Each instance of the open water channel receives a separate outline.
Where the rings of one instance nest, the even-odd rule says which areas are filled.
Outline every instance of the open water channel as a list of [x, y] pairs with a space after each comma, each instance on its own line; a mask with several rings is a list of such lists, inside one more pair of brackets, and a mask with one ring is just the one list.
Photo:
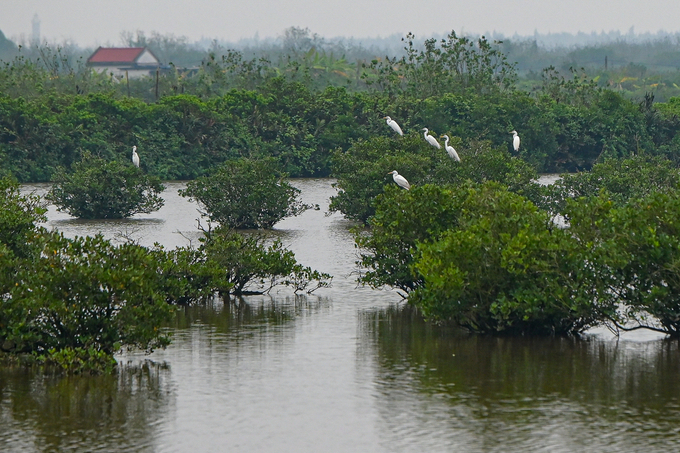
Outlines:
[[[0, 369], [0, 452], [546, 452], [680, 451], [680, 343], [642, 332], [617, 339], [606, 331], [595, 331], [581, 339], [543, 338], [486, 338], [434, 327], [422, 322], [395, 291], [356, 287], [354, 270], [357, 254], [348, 222], [340, 214], [325, 215], [329, 197], [334, 194], [330, 179], [295, 180], [304, 201], [322, 207], [280, 222], [271, 234], [280, 237], [301, 263], [334, 275], [332, 288], [297, 297], [287, 290], [245, 298], [243, 302], [183, 308], [172, 326], [173, 342], [168, 348], [151, 354], [127, 353], [119, 357], [119, 372], [112, 376], [53, 376], [17, 369]], [[102, 233], [108, 237], [131, 236], [147, 246], [157, 242], [171, 248], [198, 237], [196, 206], [176, 194], [182, 183], [168, 183], [162, 210], [123, 221], [80, 221], [51, 209], [47, 226], [57, 228], [69, 236]], [[27, 186], [23, 189], [45, 191], [45, 186]]]

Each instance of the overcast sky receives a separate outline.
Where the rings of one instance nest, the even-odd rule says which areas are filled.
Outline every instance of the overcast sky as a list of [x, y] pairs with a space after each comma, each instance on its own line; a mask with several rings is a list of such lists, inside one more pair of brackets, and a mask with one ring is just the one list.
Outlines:
[[286, 28], [293, 26], [305, 28], [326, 38], [342, 36], [356, 38], [386, 36], [397, 33], [402, 35], [410, 31], [421, 37], [449, 33], [452, 29], [458, 32], [483, 33], [495, 31], [506, 35], [557, 32], [594, 32], [617, 30], [625, 33], [633, 26], [636, 33], [664, 31], [680, 32], [680, 0], [488, 0], [346, 0], [342, 1], [306, 0], [58, 0], [0, 0], [0, 29], [9, 38], [30, 37], [32, 16], [37, 13], [41, 23], [41, 38], [53, 42], [72, 41], [83, 47], [111, 44], [120, 45], [122, 31], [144, 31], [147, 35], [154, 31], [186, 37], [192, 42], [204, 38], [234, 41], [258, 34], [260, 38], [280, 36]]

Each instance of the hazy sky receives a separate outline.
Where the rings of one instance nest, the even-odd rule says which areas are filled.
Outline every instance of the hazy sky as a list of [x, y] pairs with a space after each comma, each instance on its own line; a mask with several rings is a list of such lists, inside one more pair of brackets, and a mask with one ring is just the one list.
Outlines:
[[147, 35], [154, 31], [186, 37], [192, 42], [203, 37], [233, 41], [258, 35], [262, 38], [279, 36], [289, 26], [305, 27], [326, 38], [342, 36], [359, 38], [385, 36], [395, 33], [404, 34], [410, 31], [422, 37], [437, 33], [459, 32], [483, 33], [495, 30], [506, 35], [557, 32], [628, 31], [632, 25], [637, 33], [664, 31], [673, 32], [680, 31], [680, 0], [488, 0], [349, 0], [339, 1], [307, 0], [82, 0], [0, 0], [0, 28], [8, 38], [30, 37], [32, 17], [37, 13], [41, 22], [41, 37], [51, 42], [69, 40], [82, 46], [121, 45], [121, 32], [143, 30]]

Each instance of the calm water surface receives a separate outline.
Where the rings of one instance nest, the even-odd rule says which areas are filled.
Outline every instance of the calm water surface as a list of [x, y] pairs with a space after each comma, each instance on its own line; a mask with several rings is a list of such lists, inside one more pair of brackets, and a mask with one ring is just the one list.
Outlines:
[[[605, 331], [594, 331], [584, 339], [505, 339], [479, 337], [428, 325], [393, 292], [357, 288], [353, 272], [356, 253], [347, 221], [338, 214], [325, 216], [332, 180], [295, 180], [306, 203], [318, 203], [322, 208], [278, 223], [274, 232], [303, 264], [334, 275], [333, 287], [308, 296], [296, 296], [288, 291], [183, 309], [172, 326], [173, 345], [150, 355], [130, 353], [119, 357], [120, 371], [116, 376], [58, 377], [12, 369], [0, 369], [0, 451], [187, 452], [264, 451], [287, 452], [330, 452], [463, 451], [467, 452], [680, 451], [680, 352], [679, 343], [641, 332], [617, 340]], [[184, 245], [196, 238], [197, 207], [176, 194], [182, 183], [167, 183], [166, 206], [156, 213], [122, 221], [93, 222], [76, 220], [50, 209], [48, 225], [70, 236], [102, 232], [109, 238], [131, 237], [143, 244]], [[44, 185], [24, 188], [44, 191]]]

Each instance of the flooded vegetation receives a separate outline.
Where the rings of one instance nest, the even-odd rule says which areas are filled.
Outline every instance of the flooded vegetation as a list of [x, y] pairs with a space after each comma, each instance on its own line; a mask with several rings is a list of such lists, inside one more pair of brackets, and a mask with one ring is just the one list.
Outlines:
[[[669, 450], [678, 449], [680, 414], [680, 349], [677, 342], [652, 333], [632, 332], [617, 338], [605, 329], [587, 331], [583, 338], [485, 337], [428, 323], [394, 291], [357, 287], [354, 266], [357, 256], [349, 222], [339, 214], [325, 215], [329, 197], [336, 193], [328, 179], [294, 180], [304, 202], [322, 207], [279, 222], [271, 234], [295, 252], [298, 261], [334, 275], [333, 285], [312, 296], [296, 296], [285, 288], [267, 295], [213, 301], [208, 304], [182, 308], [167, 328], [173, 343], [149, 355], [129, 351], [116, 357], [120, 365], [117, 374], [97, 376], [63, 376], [17, 367], [0, 368], [0, 443], [10, 451], [274, 451], [462, 451], [479, 452], [530, 451], [535, 452]], [[196, 205], [176, 195], [184, 183], [166, 183], [165, 205], [157, 212], [118, 221], [74, 221], [50, 208], [47, 227], [57, 226], [68, 235], [104, 232], [111, 237], [126, 231], [143, 244], [161, 240], [169, 245], [184, 245], [195, 227]]]
[[[0, 159], [2, 164], [0, 344], [6, 362], [0, 370], [0, 444], [12, 451], [547, 451], [677, 450], [680, 313], [680, 188], [680, 103], [656, 104], [651, 94], [634, 101], [586, 76], [546, 68], [531, 89], [520, 88], [517, 69], [497, 42], [457, 35], [453, 30], [444, 40], [428, 39], [421, 45], [407, 34], [402, 56], [365, 61], [351, 75], [358, 83], [339, 86], [330, 75], [291, 59], [283, 68], [233, 52], [210, 56], [190, 76], [175, 69], [156, 78], [153, 99], [92, 70], [64, 72], [57, 58], [52, 72], [22, 57], [0, 68]], [[539, 172], [573, 172], [542, 179]]]

